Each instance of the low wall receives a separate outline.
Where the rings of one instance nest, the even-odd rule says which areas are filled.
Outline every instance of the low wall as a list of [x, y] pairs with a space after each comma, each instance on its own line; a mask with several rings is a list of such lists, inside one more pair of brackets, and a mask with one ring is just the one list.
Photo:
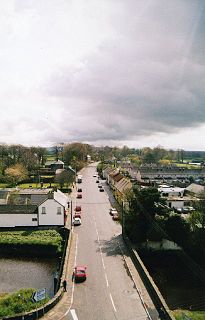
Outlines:
[[131, 255], [131, 257], [140, 276], [158, 312], [161, 320], [175, 320], [174, 316], [173, 316], [161, 294], [158, 289], [143, 263], [139, 256], [137, 252], [132, 248], [131, 243], [127, 236], [124, 233], [123, 238], [128, 248]]
[[35, 320], [41, 318], [59, 302], [63, 295], [63, 293], [62, 282], [65, 276], [67, 268], [67, 264], [69, 257], [70, 250], [72, 238], [72, 233], [71, 231], [70, 233], [68, 229], [64, 229], [67, 234], [67, 239], [65, 245], [65, 251], [62, 258], [62, 262], [60, 268], [61, 268], [60, 272], [61, 276], [60, 275], [59, 280], [57, 286], [58, 290], [53, 298], [46, 304], [42, 306], [38, 309], [33, 310], [25, 314], [17, 315], [10, 317], [6, 317], [0, 318], [0, 319], [5, 320]]

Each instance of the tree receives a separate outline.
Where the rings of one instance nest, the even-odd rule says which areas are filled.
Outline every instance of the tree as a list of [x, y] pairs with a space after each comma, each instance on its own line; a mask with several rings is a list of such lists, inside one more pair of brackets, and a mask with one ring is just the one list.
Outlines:
[[192, 230], [195, 231], [196, 231], [196, 229], [200, 228], [205, 229], [205, 216], [202, 212], [194, 211], [194, 213], [193, 211], [188, 219], [188, 223], [189, 221]]
[[155, 228], [156, 232], [155, 233], [159, 232], [161, 235], [161, 229], [156, 227], [157, 226], [154, 220], [157, 213], [161, 213], [161, 208], [158, 204], [163, 202], [157, 189], [152, 187], [140, 189], [138, 187], [133, 189], [134, 196], [130, 202], [130, 208], [129, 212], [125, 212], [125, 220], [124, 222], [125, 230], [132, 241], [146, 241], [148, 237], [148, 233], [150, 230], [151, 226]]
[[196, 218], [197, 217], [200, 221], [200, 222], [202, 229], [205, 229], [205, 192], [203, 191], [201, 192], [200, 192], [198, 196], [199, 199], [200, 200], [195, 202], [195, 208], [198, 213], [197, 215], [197, 213], [194, 215], [192, 216]]
[[26, 168], [21, 164], [16, 164], [16, 165], [9, 167], [5, 170], [5, 176], [6, 176], [8, 181], [11, 182], [12, 186], [14, 186], [21, 181], [27, 178], [28, 176], [28, 172]]
[[58, 184], [59, 183], [61, 189], [66, 185], [67, 189], [69, 185], [73, 183], [75, 179], [75, 174], [71, 171], [67, 171], [65, 170], [63, 171], [59, 174], [56, 175], [55, 180]]
[[188, 222], [178, 214], [172, 214], [166, 219], [165, 224], [165, 230], [172, 240], [178, 244], [183, 246], [184, 247], [188, 247], [189, 242], [190, 238], [190, 226]]

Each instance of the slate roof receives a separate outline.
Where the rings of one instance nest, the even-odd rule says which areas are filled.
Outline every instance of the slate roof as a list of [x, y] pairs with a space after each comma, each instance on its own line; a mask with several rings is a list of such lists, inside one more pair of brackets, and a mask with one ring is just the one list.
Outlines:
[[35, 205], [1, 205], [0, 208], [0, 214], [6, 214], [4, 213], [11, 214], [32, 214], [36, 212], [37, 210], [37, 206]]
[[205, 191], [205, 190], [204, 186], [199, 185], [194, 183], [190, 184], [186, 189], [187, 191], [197, 194], [201, 192]]

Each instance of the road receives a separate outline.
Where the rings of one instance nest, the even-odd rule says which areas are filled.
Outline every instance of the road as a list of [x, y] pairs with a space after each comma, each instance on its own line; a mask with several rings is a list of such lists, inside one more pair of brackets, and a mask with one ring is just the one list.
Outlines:
[[144, 309], [137, 291], [126, 267], [123, 255], [123, 244], [121, 236], [121, 225], [117, 222], [113, 221], [109, 213], [110, 204], [106, 190], [108, 188], [103, 180], [101, 184], [105, 185], [105, 192], [99, 192], [98, 184], [93, 176], [96, 170], [95, 165], [91, 165], [83, 170], [83, 182], [78, 186], [82, 187], [82, 199], [73, 199], [73, 208], [76, 204], [82, 206], [82, 225], [74, 228], [74, 232], [77, 233], [77, 241], [75, 257], [76, 261], [76, 265], [86, 265], [88, 277], [85, 282], [73, 285], [73, 290], [72, 305], [69, 313], [67, 314], [66, 319], [71, 320], [110, 320], [114, 319], [123, 320], [143, 320], [147, 319], [147, 315]]

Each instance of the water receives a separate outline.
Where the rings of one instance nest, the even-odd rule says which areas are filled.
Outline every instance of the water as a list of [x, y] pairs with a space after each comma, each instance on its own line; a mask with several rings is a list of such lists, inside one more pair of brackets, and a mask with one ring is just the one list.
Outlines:
[[46, 288], [46, 293], [52, 298], [54, 294], [54, 275], [57, 269], [57, 263], [56, 259], [38, 258], [24, 258], [20, 259], [0, 258], [0, 293], [9, 293], [17, 291], [22, 288], [35, 288], [36, 290]]

